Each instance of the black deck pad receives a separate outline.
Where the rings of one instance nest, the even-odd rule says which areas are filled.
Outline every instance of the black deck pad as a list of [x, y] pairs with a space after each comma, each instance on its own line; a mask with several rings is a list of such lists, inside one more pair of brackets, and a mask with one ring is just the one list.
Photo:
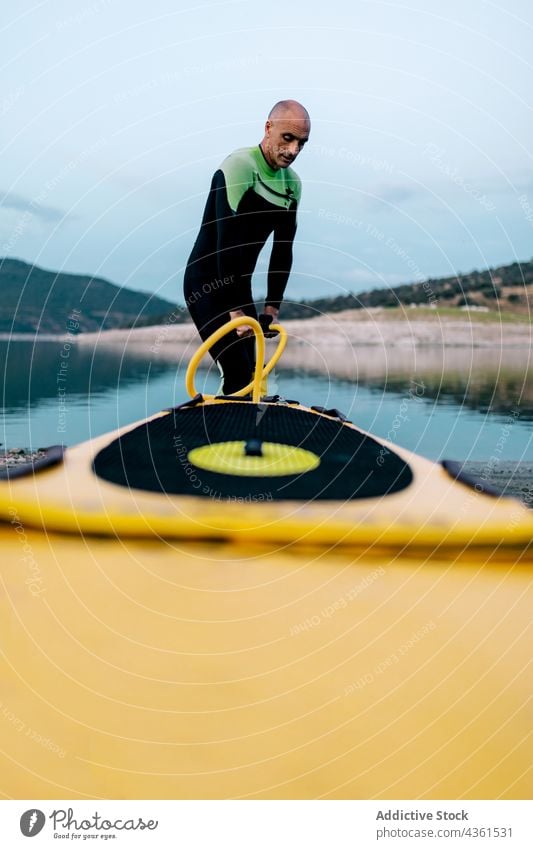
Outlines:
[[456, 461], [443, 459], [440, 463], [446, 471], [453, 479], [489, 496], [498, 497], [505, 495], [504, 490], [493, 485], [481, 476], [468, 472], [463, 469], [463, 463]]
[[37, 450], [42, 451], [44, 455], [23, 463], [10, 466], [6, 465], [4, 468], [0, 469], [0, 480], [9, 480], [29, 476], [63, 462], [64, 456], [66, 449], [64, 445], [56, 445]]
[[[251, 501], [292, 500], [347, 500], [380, 496], [402, 490], [412, 482], [412, 470], [402, 459], [371, 438], [337, 420], [292, 407], [235, 402], [178, 409], [168, 415], [146, 423], [120, 437], [98, 453], [92, 465], [96, 474], [107, 481], [134, 489], [165, 493]], [[320, 464], [315, 470], [283, 476], [243, 476], [206, 471], [193, 465], [187, 455], [194, 448], [209, 444], [250, 439], [301, 447], [320, 457]]]

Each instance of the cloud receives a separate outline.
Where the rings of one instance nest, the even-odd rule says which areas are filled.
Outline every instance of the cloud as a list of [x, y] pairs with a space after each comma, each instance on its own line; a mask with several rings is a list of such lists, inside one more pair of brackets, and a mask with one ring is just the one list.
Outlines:
[[348, 286], [350, 289], [355, 285], [359, 289], [365, 286], [380, 287], [385, 286], [387, 282], [384, 275], [371, 269], [359, 268], [351, 268], [353, 269], [339, 271], [336, 275], [336, 280], [342, 285]]
[[60, 209], [50, 206], [40, 204], [34, 199], [25, 197], [21, 195], [11, 192], [2, 193], [0, 190], [0, 203], [3, 208], [12, 209], [17, 211], [28, 212], [47, 222], [54, 222], [59, 221], [65, 218], [67, 213]]
[[368, 189], [368, 193], [367, 204], [374, 208], [381, 207], [381, 201], [395, 206], [400, 205], [404, 202], [415, 198], [421, 194], [420, 189], [407, 184], [391, 183], [374, 186]]
[[346, 287], [349, 292], [353, 290], [360, 292], [366, 289], [383, 288], [392, 288], [396, 286], [414, 282], [412, 274], [391, 272], [360, 268], [355, 268], [347, 271], [341, 271], [336, 275], [336, 279], [342, 288]]

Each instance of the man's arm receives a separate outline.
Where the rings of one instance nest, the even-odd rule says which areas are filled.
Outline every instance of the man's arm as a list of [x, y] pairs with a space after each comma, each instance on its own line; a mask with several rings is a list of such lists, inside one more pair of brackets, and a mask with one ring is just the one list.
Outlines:
[[217, 257], [218, 275], [223, 284], [217, 291], [223, 306], [229, 312], [240, 309], [243, 304], [248, 304], [252, 302], [252, 293], [250, 280], [243, 279], [241, 272], [241, 242], [238, 217], [231, 208], [228, 199], [225, 176], [222, 170], [218, 170], [214, 175], [211, 188], [215, 195], [215, 208], [217, 235]]
[[294, 237], [297, 229], [296, 218], [296, 207], [286, 211], [279, 211], [278, 216], [278, 223], [274, 231], [274, 240], [270, 259], [268, 276], [267, 295], [265, 302], [265, 312], [277, 318], [280, 307], [288, 280], [292, 264], [293, 253], [292, 253]]

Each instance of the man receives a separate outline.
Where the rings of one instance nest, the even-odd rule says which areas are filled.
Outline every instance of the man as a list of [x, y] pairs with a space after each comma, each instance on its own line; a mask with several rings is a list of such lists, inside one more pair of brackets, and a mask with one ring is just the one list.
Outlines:
[[[237, 150], [225, 159], [213, 177], [199, 233], [187, 264], [184, 281], [184, 293], [189, 310], [203, 340], [232, 318], [245, 315], [257, 318], [251, 287], [251, 280], [258, 256], [270, 234], [274, 234], [269, 266], [265, 307], [259, 319], [266, 335], [276, 335], [268, 331], [269, 324], [276, 322], [292, 264], [292, 246], [296, 228], [296, 213], [301, 194], [301, 182], [291, 166], [309, 138], [310, 118], [304, 107], [294, 100], [283, 100], [274, 105], [266, 121], [264, 137], [259, 145]], [[255, 344], [251, 327], [244, 325], [213, 346], [211, 353], [223, 373], [223, 394], [231, 394], [251, 382], [255, 366]]]

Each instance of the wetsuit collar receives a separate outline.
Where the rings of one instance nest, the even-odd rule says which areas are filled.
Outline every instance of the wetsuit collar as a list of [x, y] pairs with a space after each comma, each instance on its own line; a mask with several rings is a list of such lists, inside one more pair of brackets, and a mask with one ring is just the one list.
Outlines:
[[262, 161], [269, 176], [273, 176], [277, 174], [280, 169], [273, 169], [269, 163], [266, 157], [262, 148], [261, 143], [259, 143], [258, 146], [261, 156]]

